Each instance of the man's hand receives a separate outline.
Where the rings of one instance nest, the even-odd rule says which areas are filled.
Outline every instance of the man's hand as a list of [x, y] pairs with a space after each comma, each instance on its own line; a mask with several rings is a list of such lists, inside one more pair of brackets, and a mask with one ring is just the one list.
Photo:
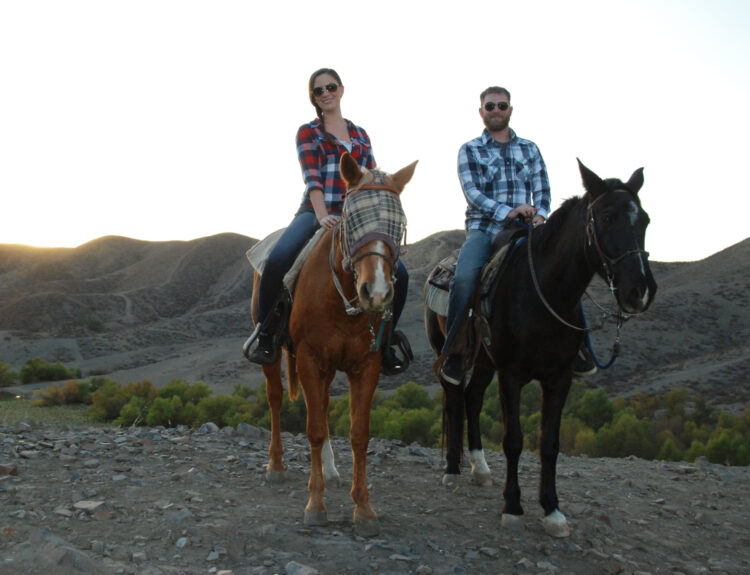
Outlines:
[[523, 204], [515, 208], [508, 213], [507, 219], [511, 220], [517, 218], [522, 218], [525, 222], [529, 223], [536, 214], [536, 208], [533, 207], [527, 204]]

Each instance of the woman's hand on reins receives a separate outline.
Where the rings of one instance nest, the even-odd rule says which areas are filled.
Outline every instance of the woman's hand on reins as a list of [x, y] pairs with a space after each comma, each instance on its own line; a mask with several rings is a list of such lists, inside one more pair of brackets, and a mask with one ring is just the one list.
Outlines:
[[321, 226], [327, 229], [332, 229], [338, 224], [340, 220], [340, 216], [331, 215], [329, 214], [318, 220]]

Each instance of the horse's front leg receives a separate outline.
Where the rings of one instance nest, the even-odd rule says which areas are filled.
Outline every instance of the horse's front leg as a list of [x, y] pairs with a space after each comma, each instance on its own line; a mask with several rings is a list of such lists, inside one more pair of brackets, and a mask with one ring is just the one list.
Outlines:
[[484, 455], [479, 422], [485, 393], [487, 387], [491, 381], [494, 374], [494, 368], [477, 362], [474, 367], [470, 381], [466, 389], [465, 394], [469, 456], [471, 465], [471, 481], [477, 485], [492, 486], [492, 477]]
[[456, 385], [441, 381], [444, 392], [443, 423], [447, 447], [446, 460], [446, 468], [442, 480], [443, 485], [450, 489], [455, 489], [458, 484], [458, 479], [460, 472], [461, 457], [463, 448], [464, 422], [464, 384]]
[[370, 413], [373, 395], [377, 385], [380, 371], [379, 365], [373, 361], [368, 361], [366, 366], [355, 374], [348, 374], [350, 386], [350, 440], [353, 457], [353, 476], [351, 494], [352, 499], [355, 505], [354, 514], [354, 526], [358, 534], [365, 537], [376, 536], [379, 532], [379, 525], [376, 513], [371, 506], [369, 500], [369, 492], [367, 484], [367, 467], [366, 460], [370, 429]]
[[329, 386], [333, 376], [334, 372], [326, 373], [316, 367], [317, 359], [299, 348], [297, 356], [297, 367], [304, 393], [307, 410], [307, 423], [306, 430], [310, 448], [311, 469], [308, 483], [309, 495], [309, 500], [304, 513], [304, 525], [327, 525], [327, 511], [324, 500], [324, 495], [326, 482], [323, 472], [323, 448], [325, 443], [329, 438], [327, 416], [329, 401]]
[[505, 486], [503, 492], [505, 503], [502, 513], [501, 523], [504, 527], [514, 530], [524, 529], [521, 517], [524, 512], [520, 502], [521, 492], [518, 480], [518, 464], [523, 446], [523, 437], [520, 422], [520, 397], [522, 384], [519, 380], [505, 375], [501, 371], [499, 385], [504, 427], [503, 446], [507, 466]]
[[541, 477], [539, 497], [545, 514], [544, 523], [545, 532], [556, 537], [566, 537], [571, 533], [565, 517], [559, 510], [559, 503], [556, 488], [556, 464], [559, 451], [559, 441], [560, 427], [563, 408], [571, 385], [571, 375], [569, 371], [555, 378], [541, 382], [543, 394], [540, 455], [541, 459]]
[[284, 390], [281, 378], [281, 361], [275, 364], [262, 367], [266, 380], [267, 399], [271, 415], [271, 441], [269, 447], [269, 461], [266, 467], [266, 479], [271, 483], [277, 483], [283, 481], [285, 477], [285, 467], [283, 461], [283, 448], [281, 437], [280, 415]]

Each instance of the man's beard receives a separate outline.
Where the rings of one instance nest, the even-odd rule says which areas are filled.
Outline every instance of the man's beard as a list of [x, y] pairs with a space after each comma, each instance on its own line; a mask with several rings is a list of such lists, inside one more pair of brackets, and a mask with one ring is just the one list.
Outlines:
[[490, 132], [496, 132], [501, 131], [507, 128], [509, 124], [509, 118], [502, 116], [494, 116], [496, 117], [489, 118], [485, 117], [484, 121], [485, 125]]

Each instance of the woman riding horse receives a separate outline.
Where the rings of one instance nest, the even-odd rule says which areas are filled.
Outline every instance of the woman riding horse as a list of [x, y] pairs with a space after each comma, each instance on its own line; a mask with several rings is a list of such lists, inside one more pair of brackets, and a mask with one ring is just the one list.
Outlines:
[[[263, 365], [276, 363], [283, 334], [279, 333], [279, 322], [274, 313], [282, 288], [282, 279], [303, 247], [319, 228], [333, 229], [340, 221], [346, 187], [339, 169], [339, 159], [345, 151], [363, 168], [375, 168], [375, 162], [369, 137], [365, 130], [342, 117], [341, 100], [345, 88], [337, 72], [327, 67], [313, 72], [309, 81], [309, 98], [317, 113], [317, 119], [300, 127], [296, 138], [298, 155], [305, 184], [305, 190], [300, 208], [268, 256], [261, 279], [258, 315], [256, 322], [256, 331], [246, 343], [243, 349], [248, 360]], [[403, 349], [410, 349], [402, 332], [396, 332], [395, 328], [404, 306], [408, 287], [408, 271], [399, 259], [394, 299], [391, 343]], [[408, 367], [409, 355], [402, 353], [400, 357], [389, 348], [383, 356], [382, 372], [388, 375], [402, 372]], [[257, 337], [257, 347], [250, 348]]]

